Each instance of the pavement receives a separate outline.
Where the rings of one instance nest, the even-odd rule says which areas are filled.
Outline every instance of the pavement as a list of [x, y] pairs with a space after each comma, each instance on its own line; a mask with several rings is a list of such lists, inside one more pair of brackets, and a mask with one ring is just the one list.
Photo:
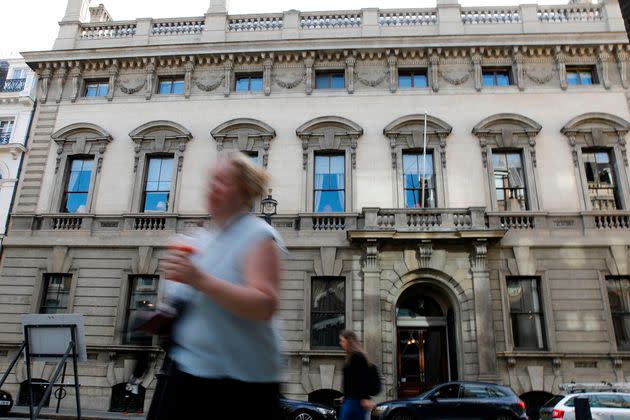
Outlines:
[[[81, 420], [144, 420], [146, 416], [135, 413], [119, 413], [99, 411], [89, 410], [82, 410]], [[72, 420], [77, 419], [76, 410], [68, 409], [60, 409], [59, 413], [55, 413], [55, 408], [43, 408], [38, 417], [38, 419]], [[29, 411], [28, 407], [20, 406], [14, 406], [11, 410], [7, 417], [0, 417], [0, 420], [13, 420], [19, 418], [29, 418]]]

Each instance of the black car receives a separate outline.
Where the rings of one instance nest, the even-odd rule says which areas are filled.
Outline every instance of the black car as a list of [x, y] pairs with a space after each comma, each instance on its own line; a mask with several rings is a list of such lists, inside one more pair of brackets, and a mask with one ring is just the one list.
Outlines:
[[528, 420], [525, 409], [525, 405], [514, 392], [511, 388], [491, 383], [477, 382], [450, 382], [439, 385], [420, 395], [412, 398], [385, 402], [377, 405], [371, 415], [371, 420], [446, 420], [450, 419], [467, 420]]
[[336, 413], [334, 409], [324, 405], [304, 401], [292, 400], [281, 397], [280, 402], [281, 408], [284, 416], [282, 420], [336, 420], [337, 418]]
[[10, 411], [12, 407], [14, 402], [12, 397], [10, 393], [6, 392], [7, 391], [0, 390], [0, 415], [5, 415]]

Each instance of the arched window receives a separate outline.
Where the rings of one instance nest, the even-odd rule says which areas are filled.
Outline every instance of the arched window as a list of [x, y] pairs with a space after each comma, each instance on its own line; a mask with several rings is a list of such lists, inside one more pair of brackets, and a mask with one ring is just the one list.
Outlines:
[[445, 140], [452, 130], [452, 126], [434, 116], [426, 115], [426, 134], [427, 150], [424, 154], [425, 127], [425, 117], [422, 113], [405, 116], [394, 120], [384, 128], [383, 132], [389, 141], [391, 152], [392, 168], [395, 173], [395, 189], [397, 193], [398, 207], [405, 208], [423, 208], [448, 207], [446, 193], [446, 165]]
[[187, 143], [192, 137], [191, 133], [181, 125], [170, 121], [152, 121], [141, 126], [132, 131], [129, 135], [135, 144], [134, 170], [135, 176], [133, 199], [131, 205], [131, 212], [174, 212], [177, 208], [176, 202], [179, 183], [181, 179], [179, 175], [183, 164], [184, 153]]
[[505, 113], [493, 115], [481, 121], [473, 128], [472, 133], [479, 138], [484, 168], [484, 177], [488, 186], [486, 193], [486, 201], [491, 209], [495, 211], [516, 211], [539, 210], [539, 187], [536, 172], [536, 164], [535, 138], [542, 128], [538, 123], [522, 115]]
[[302, 201], [306, 211], [321, 212], [351, 212], [356, 201], [353, 197], [355, 188], [356, 149], [358, 145], [358, 139], [363, 133], [363, 129], [355, 123], [342, 117], [326, 116], [313, 119], [300, 126], [295, 132], [302, 142], [303, 156], [303, 168], [305, 172], [307, 192]]
[[78, 123], [64, 127], [53, 134], [52, 138], [57, 145], [57, 153], [55, 169], [56, 179], [50, 205], [51, 212], [74, 213], [88, 213], [92, 212], [93, 193], [99, 178], [103, 157], [108, 145], [112, 140], [111, 135], [106, 131], [97, 125], [88, 123]]
[[572, 149], [573, 160], [575, 171], [575, 175], [581, 188], [578, 188], [581, 205], [584, 210], [609, 210], [626, 209], [630, 202], [630, 197], [627, 182], [627, 171], [628, 161], [625, 136], [630, 129], [630, 122], [612, 114], [602, 113], [589, 113], [578, 116], [567, 123], [561, 131], [567, 138]]

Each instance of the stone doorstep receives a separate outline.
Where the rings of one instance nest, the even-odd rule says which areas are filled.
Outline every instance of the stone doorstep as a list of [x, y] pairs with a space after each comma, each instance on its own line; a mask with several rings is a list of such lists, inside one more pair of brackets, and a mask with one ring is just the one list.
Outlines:
[[[102, 411], [86, 410], [82, 410], [81, 420], [144, 420], [146, 416], [133, 414], [117, 413]], [[55, 408], [43, 408], [38, 417], [38, 419], [72, 420], [76, 419], [76, 411], [72, 409], [60, 409], [60, 413], [55, 413]], [[9, 413], [7, 417], [0, 417], [0, 420], [20, 418], [29, 418], [29, 411], [28, 407], [20, 406], [14, 406]]]

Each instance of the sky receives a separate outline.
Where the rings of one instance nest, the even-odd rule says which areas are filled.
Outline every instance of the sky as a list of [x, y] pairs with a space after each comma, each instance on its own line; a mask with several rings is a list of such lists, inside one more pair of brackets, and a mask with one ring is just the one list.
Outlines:
[[[28, 0], [12, 1], [4, 0], [0, 17], [0, 58], [19, 57], [20, 51], [37, 51], [50, 49], [57, 35], [58, 29], [58, 22], [64, 15], [67, 0]], [[229, 14], [264, 13], [276, 13], [292, 9], [304, 11], [343, 10], [354, 10], [368, 7], [391, 8], [422, 8], [435, 7], [436, 0], [229, 0], [228, 9]], [[92, 0], [93, 7], [102, 2], [114, 20], [127, 20], [142, 17], [164, 18], [202, 16], [207, 10], [211, 0], [180, 0], [176, 2], [169, 0]], [[458, 0], [464, 6], [516, 5], [520, 3], [559, 4], [566, 4], [568, 0]]]

